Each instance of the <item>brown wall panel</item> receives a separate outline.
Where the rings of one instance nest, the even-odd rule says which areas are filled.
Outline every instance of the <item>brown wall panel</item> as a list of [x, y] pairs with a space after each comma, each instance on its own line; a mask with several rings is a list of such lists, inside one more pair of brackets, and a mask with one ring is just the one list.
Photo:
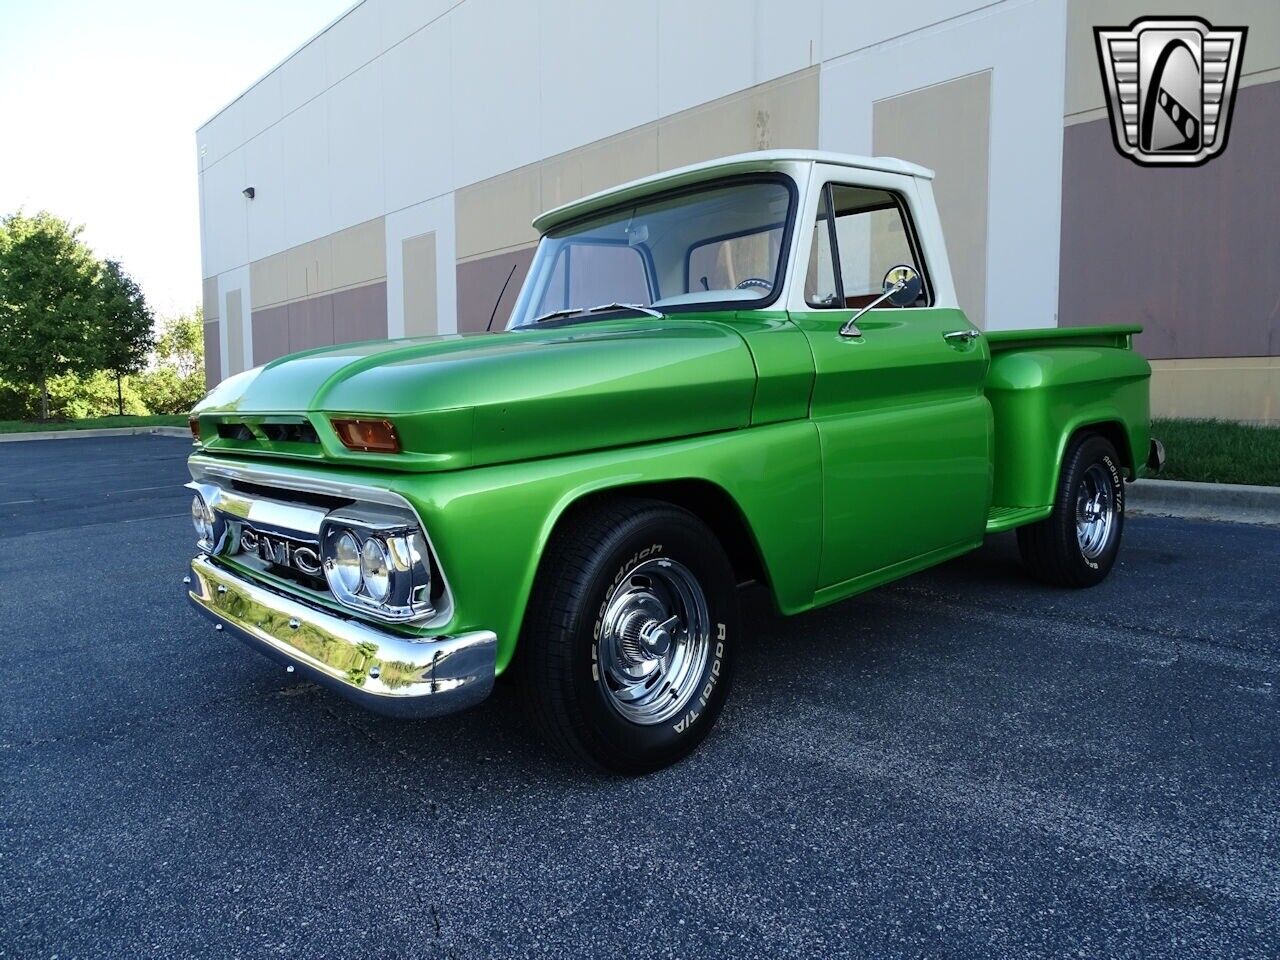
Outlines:
[[291, 303], [287, 306], [288, 352], [296, 352], [317, 347], [334, 344], [335, 311], [332, 296], [325, 295]]
[[1240, 89], [1225, 153], [1193, 170], [1140, 167], [1116, 152], [1107, 119], [1066, 126], [1064, 133], [1063, 200], [1059, 320], [1061, 326], [1138, 322], [1146, 328], [1136, 344], [1150, 358], [1280, 356], [1280, 192], [1276, 185], [1276, 159], [1280, 154], [1280, 81]]
[[336, 292], [328, 296], [332, 305], [333, 339], [329, 342], [342, 343], [373, 339], [383, 339], [388, 336], [386, 283], [384, 281], [368, 285]]
[[533, 246], [457, 264], [457, 301], [458, 305], [457, 326], [458, 332], [475, 332], [485, 330], [504, 282], [511, 275], [493, 318], [493, 329], [504, 329], [533, 256], [535, 248]]
[[278, 306], [264, 309], [253, 310], [251, 316], [253, 343], [253, 355], [255, 364], [263, 364], [290, 352], [288, 306]]
[[204, 323], [203, 328], [204, 356], [206, 389], [211, 389], [222, 379], [221, 372], [220, 339], [220, 325], [218, 321]]

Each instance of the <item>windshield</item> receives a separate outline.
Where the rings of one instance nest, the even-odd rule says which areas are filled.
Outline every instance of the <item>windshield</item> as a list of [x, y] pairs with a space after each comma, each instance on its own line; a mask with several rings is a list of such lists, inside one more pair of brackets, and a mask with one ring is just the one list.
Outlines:
[[781, 283], [780, 259], [792, 198], [791, 188], [780, 178], [750, 179], [726, 182], [640, 202], [549, 231], [541, 240], [508, 327], [544, 322], [606, 307], [641, 306], [662, 310], [708, 308], [712, 306], [770, 300], [776, 284]]

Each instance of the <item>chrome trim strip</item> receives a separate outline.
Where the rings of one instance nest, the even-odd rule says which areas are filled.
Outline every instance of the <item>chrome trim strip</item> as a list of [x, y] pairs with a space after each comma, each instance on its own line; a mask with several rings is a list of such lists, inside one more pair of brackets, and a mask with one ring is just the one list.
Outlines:
[[361, 621], [337, 616], [243, 579], [219, 567], [203, 554], [191, 562], [192, 576], [188, 597], [193, 606], [221, 628], [226, 627], [246, 644], [374, 712], [403, 717], [432, 717], [461, 710], [485, 699], [493, 687], [496, 665], [497, 639], [493, 631], [476, 631], [458, 635], [416, 638], [384, 631]]
[[357, 504], [376, 503], [407, 511], [417, 522], [436, 561], [442, 588], [441, 601], [434, 616], [414, 626], [430, 628], [449, 622], [454, 612], [454, 594], [446, 572], [444, 559], [434, 545], [429, 527], [417, 509], [404, 496], [384, 488], [360, 485], [281, 467], [246, 466], [228, 463], [206, 455], [194, 454], [188, 460], [189, 472], [197, 484], [209, 478], [218, 478], [301, 492], [325, 495], [357, 501]]

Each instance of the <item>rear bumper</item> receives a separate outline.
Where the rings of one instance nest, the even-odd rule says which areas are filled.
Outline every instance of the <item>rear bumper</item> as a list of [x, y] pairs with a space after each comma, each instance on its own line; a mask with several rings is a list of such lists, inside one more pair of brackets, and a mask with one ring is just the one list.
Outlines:
[[1163, 444], [1158, 440], [1153, 437], [1150, 441], [1149, 451], [1146, 463], [1147, 472], [1151, 474], [1156, 474], [1163, 470], [1165, 463], [1165, 450]]
[[226, 631], [270, 658], [374, 712], [401, 717], [431, 717], [462, 710], [485, 699], [493, 688], [496, 662], [496, 635], [491, 631], [477, 631], [454, 636], [412, 637], [322, 610], [248, 580], [218, 566], [202, 555], [193, 560], [188, 597], [194, 608], [213, 621], [217, 629]]

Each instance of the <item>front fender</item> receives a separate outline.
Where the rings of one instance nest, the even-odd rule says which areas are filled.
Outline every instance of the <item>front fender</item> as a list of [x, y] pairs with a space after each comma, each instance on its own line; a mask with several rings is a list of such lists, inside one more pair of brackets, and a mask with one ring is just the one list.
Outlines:
[[455, 615], [447, 630], [490, 629], [498, 635], [497, 669], [500, 673], [511, 662], [526, 607], [545, 548], [565, 512], [583, 497], [636, 485], [694, 479], [717, 484], [738, 506], [756, 542], [779, 608], [790, 613], [811, 605], [816, 587], [821, 536], [821, 470], [817, 433], [807, 419], [675, 441], [422, 476], [395, 476], [390, 485], [419, 509], [454, 591]]

